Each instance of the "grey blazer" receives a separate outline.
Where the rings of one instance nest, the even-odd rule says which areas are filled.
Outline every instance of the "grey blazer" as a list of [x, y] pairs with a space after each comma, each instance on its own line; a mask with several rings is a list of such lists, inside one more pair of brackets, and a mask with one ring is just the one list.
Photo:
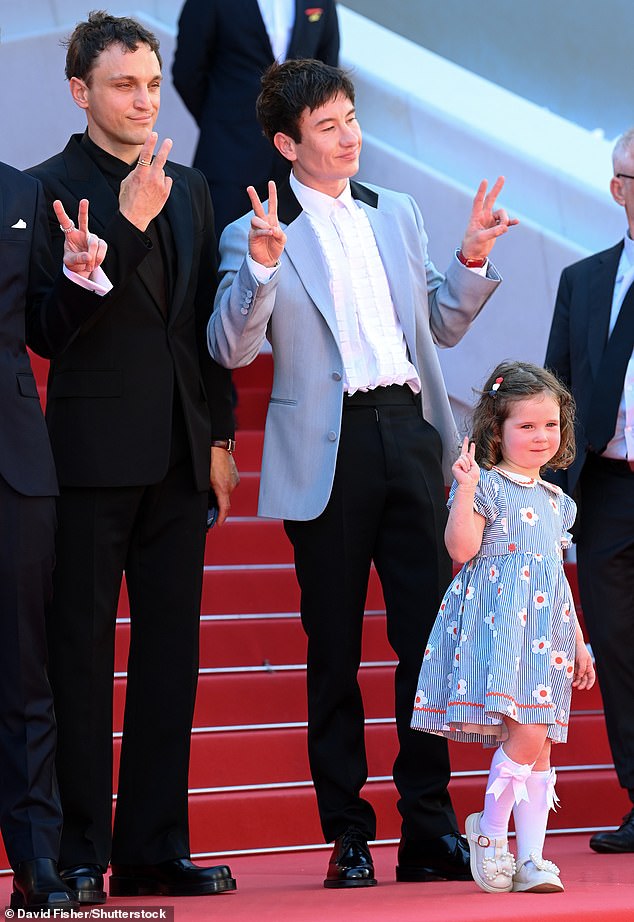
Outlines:
[[[305, 521], [318, 517], [327, 505], [333, 483], [341, 425], [343, 397], [343, 365], [328, 270], [314, 230], [287, 183], [279, 190], [278, 217], [288, 236], [279, 271], [267, 284], [258, 284], [245, 259], [250, 214], [226, 227], [221, 239], [221, 279], [208, 329], [208, 344], [213, 359], [232, 369], [254, 361], [266, 336], [271, 342], [274, 360], [274, 381], [267, 415], [258, 512], [261, 516]], [[424, 418], [436, 428], [443, 441], [443, 467], [447, 483], [459, 442], [435, 348], [457, 344], [501, 280], [491, 263], [486, 278], [465, 268], [455, 257], [445, 276], [438, 272], [427, 255], [427, 239], [421, 214], [411, 196], [353, 182], [352, 193], [368, 214], [388, 280], [392, 299], [404, 333], [409, 354], [421, 377]]]

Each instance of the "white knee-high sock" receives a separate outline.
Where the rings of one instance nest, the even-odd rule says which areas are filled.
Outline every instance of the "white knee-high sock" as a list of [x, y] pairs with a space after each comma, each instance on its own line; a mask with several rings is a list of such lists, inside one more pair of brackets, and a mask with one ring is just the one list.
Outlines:
[[507, 757], [502, 746], [499, 746], [493, 757], [486, 787], [485, 804], [480, 826], [482, 833], [492, 838], [505, 838], [508, 833], [508, 826], [514, 803], [520, 799], [526, 800], [528, 796], [526, 789], [526, 780], [530, 775], [532, 766], [518, 764]]
[[514, 805], [513, 812], [517, 844], [517, 852], [518, 858], [527, 858], [532, 852], [541, 857], [546, 833], [549, 810], [558, 802], [554, 790], [556, 775], [554, 769], [543, 771], [532, 771], [526, 783], [529, 796], [529, 802], [523, 801]]

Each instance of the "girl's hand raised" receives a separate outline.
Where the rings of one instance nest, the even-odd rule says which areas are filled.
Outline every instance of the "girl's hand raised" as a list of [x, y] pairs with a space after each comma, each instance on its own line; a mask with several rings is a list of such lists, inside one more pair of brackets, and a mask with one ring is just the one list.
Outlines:
[[462, 447], [460, 455], [452, 467], [452, 472], [455, 479], [459, 486], [466, 486], [475, 489], [479, 479], [480, 473], [480, 469], [475, 459], [475, 442], [470, 444], [467, 436], [463, 441]]

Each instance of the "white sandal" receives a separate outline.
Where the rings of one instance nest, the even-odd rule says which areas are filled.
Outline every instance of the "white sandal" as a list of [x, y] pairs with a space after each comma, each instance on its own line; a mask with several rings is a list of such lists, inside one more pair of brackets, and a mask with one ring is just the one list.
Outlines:
[[524, 892], [541, 893], [560, 892], [564, 890], [564, 886], [560, 879], [560, 871], [557, 865], [553, 862], [543, 858], [537, 852], [531, 852], [527, 858], [523, 858], [518, 862], [512, 888], [514, 892]]
[[470, 863], [471, 871], [474, 881], [484, 890], [491, 893], [510, 892], [514, 889], [513, 882], [515, 870], [515, 859], [508, 850], [508, 841], [507, 837], [499, 838], [490, 838], [480, 832], [480, 821], [483, 813], [474, 813], [466, 818], [466, 831], [470, 852]]

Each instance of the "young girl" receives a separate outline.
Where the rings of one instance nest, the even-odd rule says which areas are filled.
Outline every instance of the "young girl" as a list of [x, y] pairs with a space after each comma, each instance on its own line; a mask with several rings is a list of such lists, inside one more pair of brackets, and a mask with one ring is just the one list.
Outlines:
[[[450, 513], [444, 539], [452, 558], [463, 566], [445, 594], [424, 655], [411, 726], [457, 740], [499, 744], [493, 757], [482, 812], [470, 815], [465, 822], [474, 881], [488, 892], [524, 891], [547, 892], [563, 890], [557, 866], [542, 857], [549, 809], [556, 803], [554, 770], [550, 766], [551, 743], [566, 741], [572, 687], [589, 690], [595, 682], [593, 665], [582, 636], [562, 562], [562, 548], [568, 545], [576, 508], [572, 499], [539, 476], [545, 468], [564, 468], [574, 459], [573, 398], [551, 373], [528, 363], [509, 362], [499, 365], [490, 376], [474, 412], [472, 444], [466, 438], [453, 469], [455, 480], [449, 496]], [[517, 863], [508, 850], [507, 831], [513, 811], [517, 842]]]

